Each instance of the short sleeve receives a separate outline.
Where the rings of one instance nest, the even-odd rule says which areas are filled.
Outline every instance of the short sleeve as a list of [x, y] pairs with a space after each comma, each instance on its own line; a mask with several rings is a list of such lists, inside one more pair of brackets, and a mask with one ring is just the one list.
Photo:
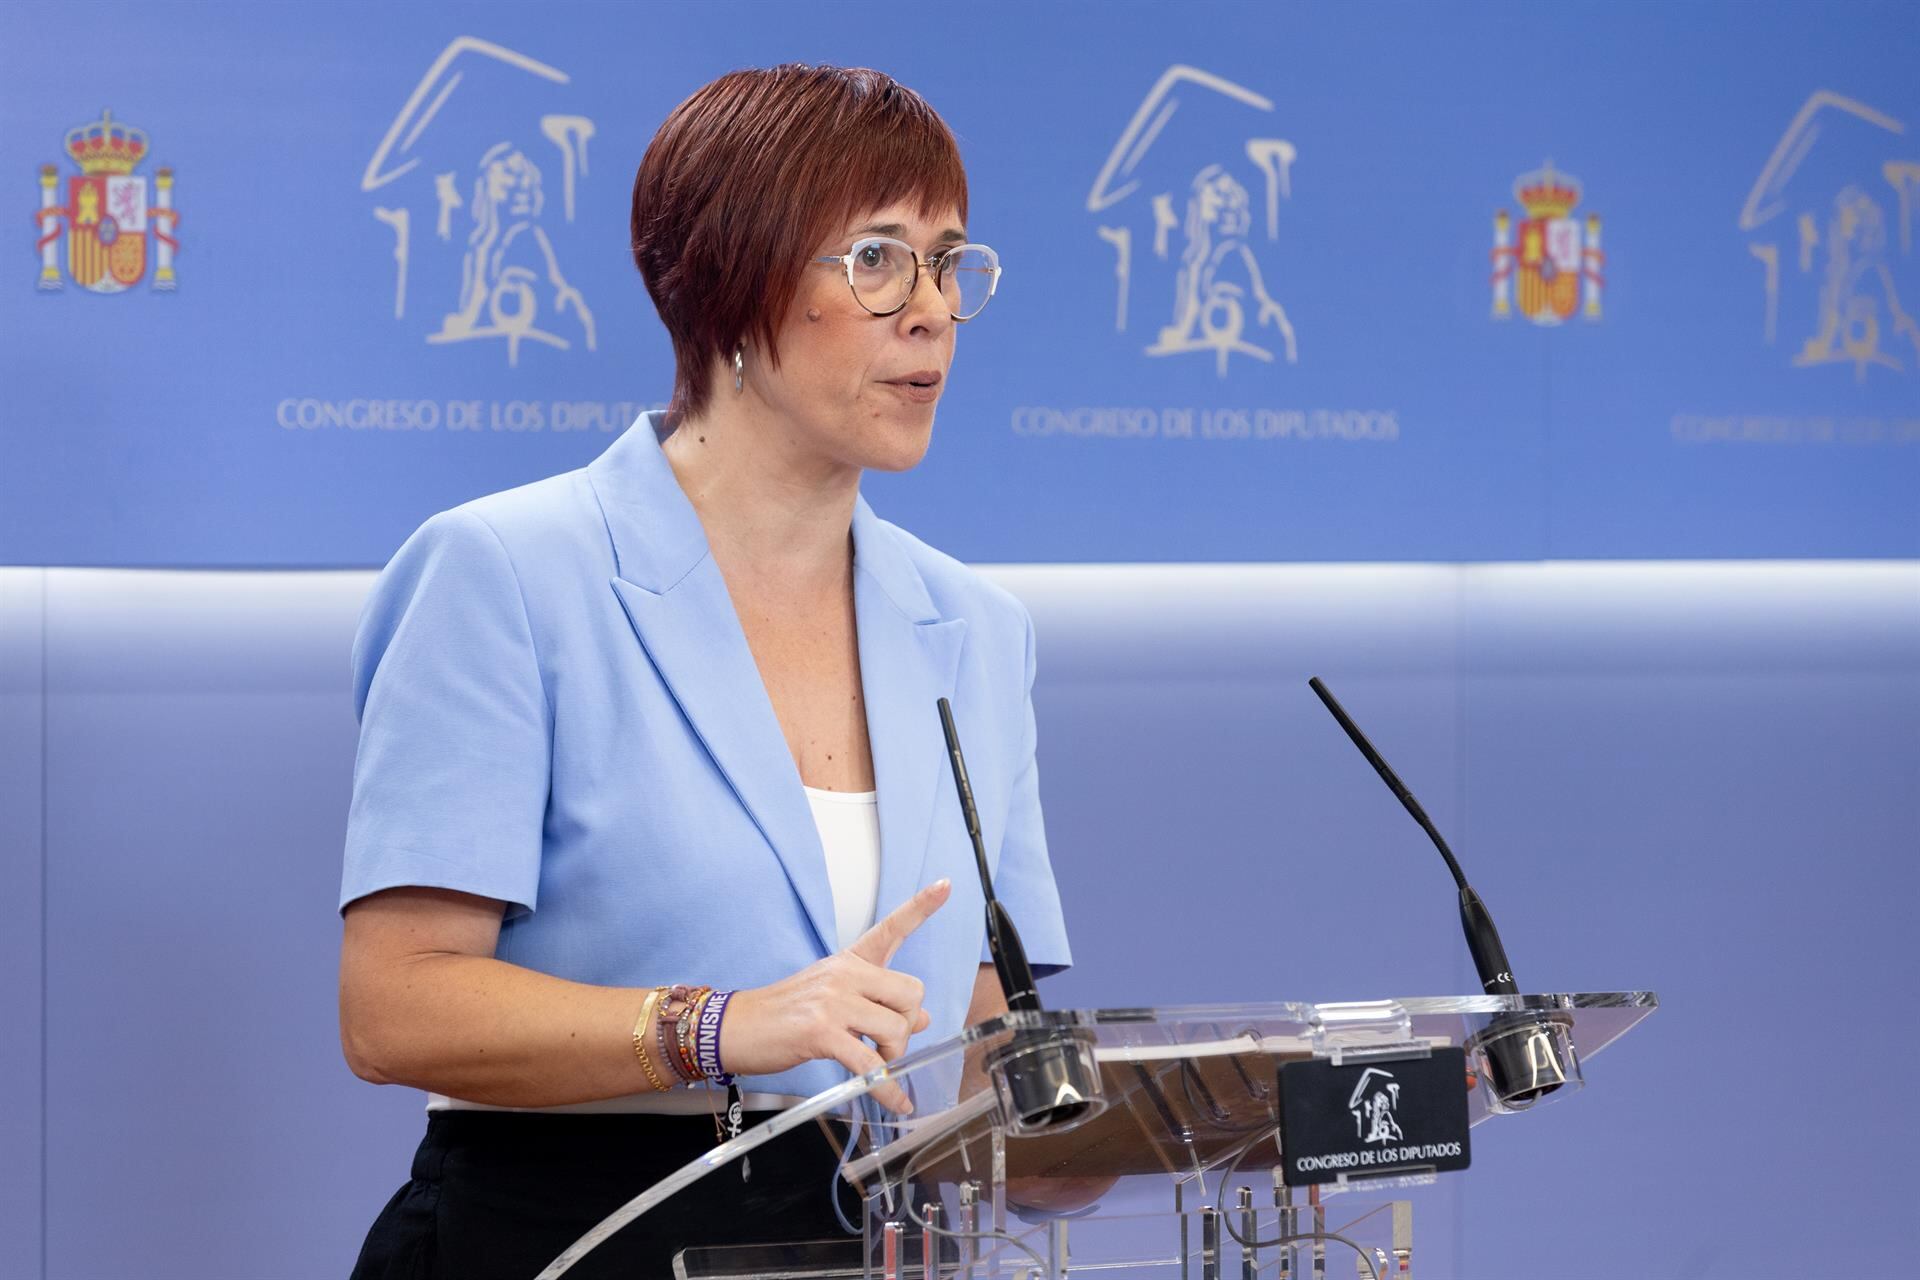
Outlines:
[[505, 901], [507, 919], [530, 912], [536, 904], [551, 755], [551, 715], [523, 596], [506, 550], [492, 527], [472, 511], [457, 508], [432, 517], [412, 535], [378, 576], [362, 611], [352, 653], [355, 704], [360, 727], [346, 840], [340, 908], [369, 893], [401, 885], [449, 888]]
[[[1018, 931], [1035, 977], [1044, 978], [1072, 965], [1064, 918], [1047, 848], [1038, 790], [1037, 727], [1032, 698], [1035, 669], [1035, 637], [1031, 616], [1022, 608], [1025, 624], [1024, 697], [1021, 763], [1015, 780], [999, 860], [992, 877], [995, 895], [1006, 905]], [[993, 963], [990, 950], [983, 947], [981, 964]]]

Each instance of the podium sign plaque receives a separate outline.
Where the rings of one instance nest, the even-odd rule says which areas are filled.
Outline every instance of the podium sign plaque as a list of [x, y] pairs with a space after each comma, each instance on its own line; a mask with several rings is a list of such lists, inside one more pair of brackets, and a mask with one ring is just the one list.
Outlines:
[[1309, 1186], [1382, 1176], [1456, 1171], [1470, 1166], [1468, 1095], [1471, 1084], [1463, 1048], [1438, 1049], [1422, 1057], [1364, 1059], [1337, 1064], [1324, 1058], [1282, 1063], [1278, 1073], [1283, 1182], [1291, 1186]]

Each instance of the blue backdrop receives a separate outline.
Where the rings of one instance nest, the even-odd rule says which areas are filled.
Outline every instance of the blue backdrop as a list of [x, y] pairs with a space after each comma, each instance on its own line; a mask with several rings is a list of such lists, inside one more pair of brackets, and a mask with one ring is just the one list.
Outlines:
[[[1000, 249], [1008, 274], [989, 312], [965, 330], [928, 464], [870, 485], [876, 507], [964, 558], [1014, 561], [1913, 555], [1920, 552], [1920, 92], [1912, 5], [1822, 3], [1377, 7], [1364, 13], [1220, 4], [895, 6], [882, 18], [853, 6], [17, 4], [0, 17], [0, 171], [17, 195], [11, 285], [0, 283], [7, 335], [0, 562], [24, 564], [377, 565], [433, 510], [582, 463], [671, 386], [670, 350], [624, 247], [631, 176], [667, 110], [730, 67], [798, 59], [881, 66], [927, 95], [958, 132], [973, 183], [972, 235]], [[70, 155], [93, 126], [108, 149]]]
[[[1416, 1196], [1425, 1276], [1798, 1276], [1877, 1266], [1915, 1194], [1898, 1136], [1920, 1127], [1920, 1102], [1884, 1074], [1916, 1047], [1906, 1020], [1920, 845], [1920, 190], [1920, 10], [1909, 4], [1165, 5], [87, 4], [0, 5], [0, 177], [14, 183], [12, 275], [0, 274], [0, 566], [0, 614], [0, 974], [0, 1155], [0, 1273], [54, 1277], [340, 1275], [419, 1135], [420, 1095], [353, 1080], [336, 1047], [334, 901], [355, 741], [345, 660], [367, 573], [192, 574], [181, 567], [376, 567], [434, 510], [584, 463], [671, 388], [670, 350], [624, 247], [631, 175], [664, 113], [723, 70], [793, 60], [878, 65], [927, 95], [958, 132], [974, 185], [970, 232], [1001, 250], [1008, 276], [987, 315], [966, 330], [927, 464], [866, 485], [882, 514], [997, 575], [1034, 608], [1048, 825], [1079, 961], [1049, 998], [1061, 1005], [1436, 993], [1471, 985], [1443, 871], [1303, 687], [1323, 673], [1415, 786], [1490, 900], [1529, 988], [1656, 988], [1666, 1007], [1591, 1067], [1587, 1094], [1477, 1134], [1474, 1171]], [[1903, 560], [1907, 563], [1270, 565], [1286, 560]], [[1831, 1028], [1872, 1028], [1867, 1054], [1835, 1051]]]

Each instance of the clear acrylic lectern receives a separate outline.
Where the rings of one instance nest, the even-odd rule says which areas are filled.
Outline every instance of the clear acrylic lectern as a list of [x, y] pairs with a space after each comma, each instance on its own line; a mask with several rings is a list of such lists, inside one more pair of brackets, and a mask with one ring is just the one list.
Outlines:
[[[712, 1245], [685, 1249], [674, 1266], [680, 1280], [957, 1280], [1155, 1277], [1159, 1280], [1322, 1280], [1329, 1275], [1408, 1279], [1415, 1273], [1410, 1205], [1384, 1193], [1433, 1180], [1449, 1154], [1465, 1159], [1465, 1127], [1572, 1094], [1584, 1084], [1582, 1065], [1658, 1007], [1653, 993], [1438, 997], [1341, 1004], [1284, 1003], [1008, 1014], [831, 1089], [747, 1131], [640, 1194], [555, 1260], [538, 1280], [553, 1280], [614, 1232], [695, 1181], [731, 1168], [763, 1143], [797, 1126], [828, 1123], [845, 1148], [839, 1176], [863, 1204], [844, 1239], [765, 1246]], [[1362, 1081], [1319, 1108], [1355, 1149], [1293, 1159], [1304, 1140], [1299, 1090], [1282, 1106], [1289, 1064], [1320, 1062]], [[1426, 1143], [1398, 1090], [1424, 1058], [1465, 1101], [1460, 1143]], [[898, 1090], [914, 1103], [904, 1118], [881, 1104]]]

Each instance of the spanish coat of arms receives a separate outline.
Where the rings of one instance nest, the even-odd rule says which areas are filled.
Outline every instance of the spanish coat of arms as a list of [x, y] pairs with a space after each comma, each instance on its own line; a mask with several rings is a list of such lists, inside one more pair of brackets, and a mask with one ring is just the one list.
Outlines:
[[151, 260], [154, 290], [171, 290], [177, 285], [172, 258], [180, 245], [175, 237], [179, 216], [173, 205], [173, 173], [169, 167], [156, 169], [150, 198], [147, 177], [135, 172], [148, 155], [145, 132], [114, 120], [108, 110], [99, 119], [67, 131], [65, 151], [81, 171], [66, 178], [65, 203], [60, 203], [58, 169], [52, 164], [41, 167], [36, 248], [41, 261], [37, 284], [41, 290], [62, 290], [59, 247], [65, 223], [65, 272], [82, 288], [101, 295], [125, 292], [146, 277]]
[[1580, 182], [1571, 175], [1555, 171], [1550, 160], [1542, 169], [1521, 176], [1514, 184], [1514, 194], [1525, 212], [1516, 224], [1504, 208], [1495, 214], [1493, 259], [1493, 318], [1507, 320], [1515, 309], [1537, 325], [1556, 326], [1580, 311], [1588, 321], [1600, 319], [1604, 256], [1600, 246], [1600, 218], [1589, 212], [1583, 221], [1572, 215], [1583, 195]]

